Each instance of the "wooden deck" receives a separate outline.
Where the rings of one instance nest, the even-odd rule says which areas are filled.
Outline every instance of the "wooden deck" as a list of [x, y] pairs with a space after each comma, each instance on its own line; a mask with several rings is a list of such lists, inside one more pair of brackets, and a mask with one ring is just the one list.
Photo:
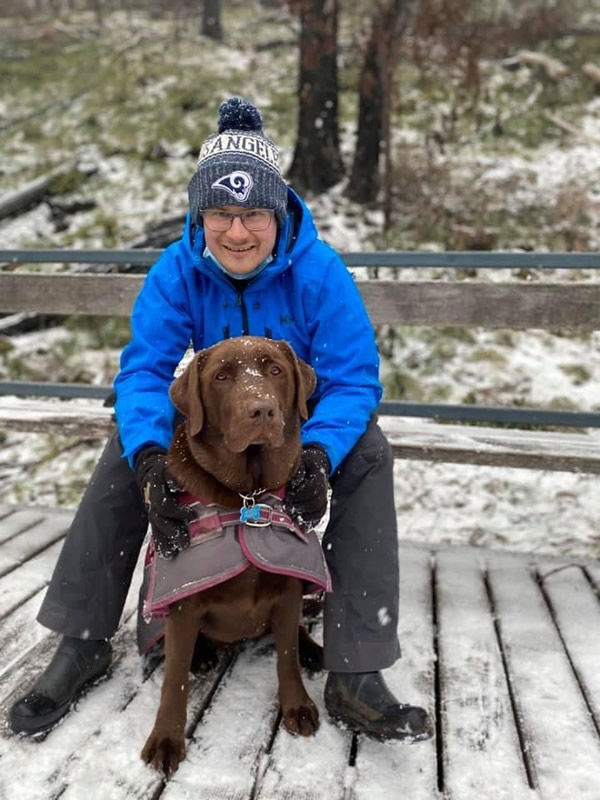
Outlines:
[[[189, 754], [174, 779], [167, 784], [140, 760], [139, 753], [154, 718], [162, 675], [161, 666], [145, 677], [135, 649], [135, 593], [130, 593], [122, 625], [115, 638], [113, 673], [78, 702], [78, 708], [40, 743], [13, 736], [4, 723], [0, 730], [0, 800], [116, 800], [254, 798], [258, 800], [433, 800], [521, 800], [600, 800], [600, 567], [590, 562], [569, 562], [466, 548], [428, 549], [401, 544], [401, 609], [400, 634], [404, 657], [385, 676], [400, 698], [425, 705], [436, 719], [436, 738], [423, 744], [376, 743], [337, 728], [328, 721], [322, 702], [323, 674], [306, 682], [321, 712], [322, 725], [314, 739], [293, 738], [280, 729], [277, 712], [273, 646], [267, 640], [245, 646], [225, 658], [212, 673], [194, 680], [189, 709]], [[71, 515], [67, 512], [0, 506], [0, 698], [3, 718], [14, 692], [23, 691], [53, 650], [57, 638], [33, 622]]]

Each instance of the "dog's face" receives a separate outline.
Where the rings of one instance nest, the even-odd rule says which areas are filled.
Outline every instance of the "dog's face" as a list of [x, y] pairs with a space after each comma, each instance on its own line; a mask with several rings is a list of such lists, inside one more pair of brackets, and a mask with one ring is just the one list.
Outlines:
[[232, 453], [241, 453], [254, 444], [268, 448], [281, 447], [287, 434], [297, 433], [300, 419], [307, 419], [307, 401], [316, 386], [315, 374], [310, 366], [297, 358], [292, 348], [286, 342], [258, 337], [239, 337], [226, 340], [196, 354], [181, 376], [172, 383], [170, 392], [173, 403], [187, 418], [187, 429], [190, 437], [220, 435], [225, 449]]

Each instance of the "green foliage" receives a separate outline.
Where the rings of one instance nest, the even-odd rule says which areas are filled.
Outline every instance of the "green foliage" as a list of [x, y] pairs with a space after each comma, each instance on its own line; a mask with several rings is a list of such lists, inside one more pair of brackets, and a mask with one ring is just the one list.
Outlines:
[[587, 366], [582, 364], [572, 363], [574, 364], [561, 364], [560, 368], [563, 373], [571, 378], [574, 385], [579, 386], [591, 380], [592, 374]]
[[50, 181], [49, 192], [52, 195], [60, 195], [69, 193], [78, 189], [85, 181], [86, 177], [80, 170], [73, 168], [57, 176]]
[[577, 405], [571, 398], [559, 395], [552, 398], [548, 404], [548, 408], [555, 410], [577, 410]]
[[11, 352], [14, 348], [14, 344], [11, 342], [10, 338], [4, 336], [0, 336], [0, 357], [6, 354]]
[[122, 349], [129, 340], [130, 336], [130, 324], [128, 319], [116, 316], [112, 317], [72, 316], [65, 321], [65, 327], [69, 330], [83, 335], [85, 342], [85, 346], [95, 349]]
[[395, 400], [403, 400], [422, 401], [424, 397], [419, 381], [406, 372], [398, 369], [383, 377], [383, 381], [384, 391], [386, 399]]
[[507, 364], [508, 362], [506, 355], [496, 348], [486, 347], [479, 347], [472, 351], [469, 356], [469, 360], [474, 361], [487, 361], [501, 367]]

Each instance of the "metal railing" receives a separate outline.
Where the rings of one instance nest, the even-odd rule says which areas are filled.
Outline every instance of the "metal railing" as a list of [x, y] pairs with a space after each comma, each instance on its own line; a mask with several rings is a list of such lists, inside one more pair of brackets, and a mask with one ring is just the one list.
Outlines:
[[[415, 267], [498, 269], [600, 269], [600, 254], [592, 252], [532, 252], [446, 251], [441, 252], [407, 251], [376, 251], [372, 252], [349, 252], [339, 254], [349, 267], [396, 267], [400, 268]], [[0, 249], [0, 263], [12, 264], [33, 263], [65, 263], [149, 266], [162, 254], [162, 249], [97, 250], [27, 249]]]

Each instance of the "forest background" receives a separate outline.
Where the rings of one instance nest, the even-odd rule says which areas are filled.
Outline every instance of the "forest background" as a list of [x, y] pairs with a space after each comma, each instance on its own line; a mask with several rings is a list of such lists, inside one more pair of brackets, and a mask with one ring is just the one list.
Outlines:
[[[3, 247], [161, 247], [178, 237], [186, 208], [186, 189], [202, 140], [214, 130], [219, 101], [234, 93], [250, 97], [263, 111], [265, 132], [280, 145], [286, 177], [306, 196], [323, 238], [340, 250], [508, 250], [597, 251], [600, 233], [600, 2], [533, 0], [493, 2], [470, 0], [289, 0], [121, 1], [79, 0], [4, 0], [0, 13], [0, 239]], [[599, 410], [600, 335], [594, 334], [385, 327], [378, 329], [386, 397], [394, 399]], [[421, 541], [453, 542], [600, 555], [600, 497], [594, 477], [458, 465], [396, 464], [396, 488], [400, 536]], [[127, 320], [0, 318], [0, 378], [111, 383], [128, 333]], [[76, 505], [98, 454], [99, 443], [1, 432], [0, 501]], [[513, 281], [598, 280], [595, 272], [515, 270]], [[41, 178], [45, 188], [35, 201], [3, 214], [3, 204]], [[469, 281], [474, 271], [419, 270], [419, 277]], [[506, 279], [508, 274], [485, 270], [477, 279]], [[65, 271], [74, 267], [59, 264], [21, 268]], [[416, 277], [409, 268], [391, 273], [400, 280]]]

